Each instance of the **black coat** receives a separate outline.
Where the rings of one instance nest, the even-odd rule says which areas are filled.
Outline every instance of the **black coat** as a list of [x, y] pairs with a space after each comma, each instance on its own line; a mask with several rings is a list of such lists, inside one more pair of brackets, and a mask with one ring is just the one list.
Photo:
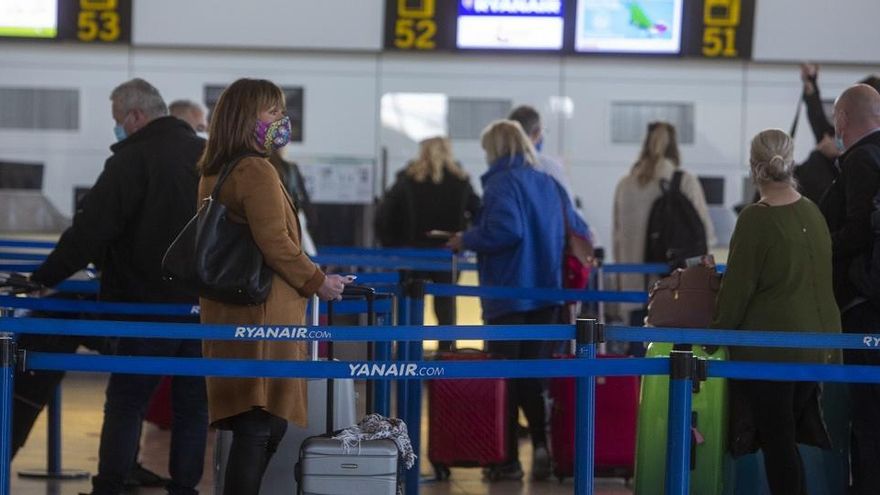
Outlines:
[[799, 165], [795, 168], [794, 175], [798, 183], [798, 189], [801, 194], [811, 200], [817, 205], [821, 203], [822, 197], [837, 177], [838, 173], [837, 168], [833, 160], [828, 158], [818, 150], [814, 150], [809, 156], [806, 161]]
[[375, 226], [380, 242], [385, 246], [437, 247], [445, 244], [446, 240], [429, 238], [424, 234], [431, 230], [441, 230], [453, 232], [462, 231], [467, 227], [468, 219], [475, 216], [480, 206], [480, 199], [474, 192], [468, 179], [461, 179], [446, 172], [441, 183], [435, 184], [431, 181], [417, 182], [402, 171], [392, 188], [386, 193], [377, 211]]
[[102, 269], [100, 299], [108, 301], [156, 302], [196, 302], [195, 298], [181, 292], [162, 280], [161, 261], [167, 248], [185, 224], [195, 214], [199, 175], [195, 166], [205, 144], [185, 122], [173, 117], [164, 117], [156, 119], [124, 140], [111, 146], [112, 156], [107, 160], [103, 171], [75, 213], [72, 226], [63, 233], [56, 247], [39, 269], [32, 274], [32, 279], [47, 286], [54, 286], [91, 262], [97, 263]]
[[880, 191], [880, 130], [861, 139], [838, 158], [840, 174], [829, 189], [822, 202], [821, 208], [828, 224], [832, 239], [834, 273], [833, 271], [835, 297], [840, 308], [844, 309], [857, 297], [862, 296], [848, 276], [850, 266], [857, 257], [870, 258], [872, 250], [873, 238], [870, 219], [874, 206], [874, 199]]

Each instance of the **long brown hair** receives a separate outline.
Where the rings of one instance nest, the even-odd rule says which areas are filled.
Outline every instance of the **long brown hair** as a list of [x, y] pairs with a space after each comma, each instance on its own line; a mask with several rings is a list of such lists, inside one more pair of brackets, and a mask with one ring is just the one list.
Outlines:
[[274, 106], [285, 108], [284, 94], [278, 86], [268, 80], [243, 78], [237, 80], [223, 91], [212, 113], [209, 128], [209, 138], [204, 152], [198, 163], [199, 171], [205, 176], [217, 174], [224, 165], [240, 154], [250, 151], [256, 151], [254, 132], [259, 113]]
[[677, 143], [675, 126], [666, 122], [653, 122], [648, 125], [648, 132], [643, 143], [639, 158], [632, 168], [631, 173], [636, 176], [638, 184], [642, 186], [646, 185], [654, 178], [657, 165], [664, 159], [671, 161], [677, 168], [680, 164], [680, 158]]
[[466, 179], [467, 175], [455, 161], [449, 140], [439, 136], [426, 139], [420, 142], [419, 157], [406, 168], [406, 175], [421, 183], [429, 179], [435, 184], [441, 183], [446, 172], [460, 179]]

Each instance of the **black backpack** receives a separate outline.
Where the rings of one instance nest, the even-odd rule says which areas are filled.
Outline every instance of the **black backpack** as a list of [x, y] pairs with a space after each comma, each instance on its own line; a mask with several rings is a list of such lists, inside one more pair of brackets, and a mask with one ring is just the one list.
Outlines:
[[672, 268], [683, 267], [686, 259], [707, 254], [708, 250], [704, 225], [693, 205], [680, 189], [683, 171], [676, 171], [670, 181], [662, 180], [660, 184], [662, 195], [653, 204], [649, 215], [645, 249], [645, 263], [668, 263]]

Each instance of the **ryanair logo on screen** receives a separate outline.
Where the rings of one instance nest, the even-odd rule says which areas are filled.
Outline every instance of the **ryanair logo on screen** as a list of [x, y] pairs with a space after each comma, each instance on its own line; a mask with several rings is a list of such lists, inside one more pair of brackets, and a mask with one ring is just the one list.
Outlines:
[[459, 0], [459, 15], [469, 15], [480, 16], [484, 15], [501, 16], [551, 16], [555, 17], [563, 15], [563, 0]]

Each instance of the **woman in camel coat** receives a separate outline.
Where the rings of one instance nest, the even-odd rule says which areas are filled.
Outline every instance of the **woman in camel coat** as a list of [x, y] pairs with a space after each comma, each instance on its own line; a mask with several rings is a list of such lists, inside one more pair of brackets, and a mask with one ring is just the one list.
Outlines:
[[[268, 325], [304, 325], [308, 298], [317, 293], [325, 300], [339, 298], [348, 279], [337, 275], [325, 275], [301, 249], [301, 230], [296, 212], [276, 170], [267, 158], [268, 153], [287, 144], [290, 133], [290, 122], [283, 112], [285, 106], [283, 94], [277, 86], [266, 80], [240, 79], [227, 88], [221, 96], [212, 116], [210, 138], [199, 166], [202, 176], [199, 186], [199, 198], [206, 198], [213, 190], [221, 169], [231, 163], [236, 164], [219, 191], [218, 200], [227, 207], [230, 220], [248, 224], [255, 242], [262, 253], [267, 266], [274, 271], [271, 289], [266, 301], [259, 305], [237, 305], [201, 298], [201, 322], [215, 324]], [[217, 428], [233, 430], [233, 440], [225, 476], [224, 495], [258, 494], [263, 473], [285, 432], [288, 421], [305, 427], [307, 415], [307, 388], [303, 379], [234, 378], [207, 378], [210, 423]], [[209, 358], [277, 360], [303, 360], [307, 358], [306, 343], [282, 341], [204, 341], [203, 355]]]

